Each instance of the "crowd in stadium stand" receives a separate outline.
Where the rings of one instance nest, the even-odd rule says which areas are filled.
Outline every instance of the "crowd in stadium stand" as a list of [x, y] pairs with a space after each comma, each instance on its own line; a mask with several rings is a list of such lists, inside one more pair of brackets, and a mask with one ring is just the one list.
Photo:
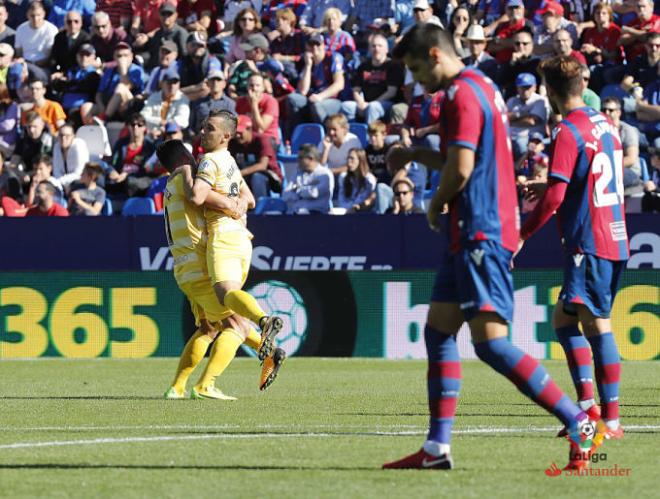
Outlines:
[[[157, 144], [172, 137], [184, 140], [196, 156], [202, 154], [198, 132], [211, 110], [228, 109], [239, 115], [237, 136], [228, 146], [259, 202], [256, 212], [307, 213], [421, 213], [440, 176], [413, 162], [400, 171], [389, 171], [385, 159], [389, 148], [417, 145], [438, 149], [443, 90], [432, 93], [415, 82], [407, 68], [387, 55], [397, 40], [416, 23], [441, 24], [453, 37], [455, 49], [467, 66], [476, 67], [498, 84], [505, 99], [518, 184], [546, 176], [551, 129], [562, 118], [554, 113], [536, 70], [540, 61], [557, 54], [571, 55], [584, 65], [584, 102], [608, 115], [620, 130], [624, 149], [624, 183], [628, 211], [660, 211], [660, 17], [652, 0], [587, 1], [521, 0], [319, 0], [56, 0], [46, 1], [0, 0], [0, 213], [5, 216], [104, 215], [130, 213], [128, 200], [139, 197], [146, 214], [160, 211], [166, 174], [155, 154]], [[532, 209], [521, 199], [523, 212]]]

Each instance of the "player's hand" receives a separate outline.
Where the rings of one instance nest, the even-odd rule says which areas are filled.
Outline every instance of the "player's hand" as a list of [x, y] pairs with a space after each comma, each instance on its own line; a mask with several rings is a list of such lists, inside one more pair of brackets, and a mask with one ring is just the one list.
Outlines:
[[540, 199], [544, 194], [547, 189], [547, 180], [536, 180], [532, 179], [527, 181], [523, 189], [523, 195], [526, 200], [531, 202]]
[[431, 229], [437, 232], [441, 231], [440, 230], [440, 215], [444, 214], [448, 212], [448, 208], [446, 204], [441, 202], [435, 196], [431, 202], [427, 214], [427, 220]]
[[394, 148], [390, 148], [386, 156], [386, 160], [387, 166], [389, 171], [394, 172], [398, 171], [402, 169], [409, 163], [414, 160], [414, 150], [409, 148], [403, 148], [398, 147]]

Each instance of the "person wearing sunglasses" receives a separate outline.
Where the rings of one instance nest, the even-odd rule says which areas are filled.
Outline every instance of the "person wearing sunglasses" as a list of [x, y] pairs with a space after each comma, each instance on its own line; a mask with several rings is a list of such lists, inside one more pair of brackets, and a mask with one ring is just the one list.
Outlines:
[[641, 178], [642, 174], [639, 159], [639, 132], [637, 128], [628, 124], [621, 120], [622, 112], [622, 103], [617, 97], [607, 97], [603, 100], [601, 110], [613, 123], [618, 128], [623, 150], [623, 184], [625, 189], [631, 190], [637, 187], [636, 191], [641, 191], [642, 187], [642, 182]]
[[564, 18], [564, 7], [558, 2], [552, 0], [548, 0], [542, 9], [536, 12], [542, 16], [542, 24], [535, 28], [534, 39], [534, 53], [544, 59], [551, 57], [553, 54], [553, 37], [559, 29], [566, 29], [574, 43], [578, 38], [576, 25]]
[[249, 7], [240, 11], [235, 18], [233, 25], [233, 34], [229, 50], [224, 59], [226, 64], [232, 64], [237, 61], [246, 59], [245, 49], [241, 48], [241, 44], [246, 44], [251, 34], [261, 33], [262, 27], [261, 21], [257, 12], [254, 8]]
[[[515, 49], [513, 45], [513, 41], [514, 35], [522, 29], [533, 30], [533, 24], [524, 18], [524, 5], [522, 0], [508, 0], [506, 3], [506, 13], [508, 21], [500, 23], [495, 30], [494, 36], [488, 46], [488, 51], [494, 55], [499, 64], [505, 64], [509, 62]], [[487, 35], [491, 33], [487, 30]]]
[[106, 12], [98, 11], [92, 16], [91, 29], [92, 36], [90, 43], [93, 45], [97, 55], [103, 63], [108, 63], [114, 60], [114, 53], [118, 44], [126, 40], [126, 33], [122, 30], [117, 30], [112, 27], [109, 16]]
[[393, 196], [392, 206], [385, 212], [386, 214], [403, 215], [424, 214], [426, 211], [414, 205], [414, 183], [409, 179], [405, 177], [395, 180], [393, 184], [392, 184]]
[[78, 11], [69, 11], [63, 19], [64, 25], [64, 30], [60, 31], [55, 37], [53, 47], [52, 56], [54, 69], [58, 72], [65, 73], [77, 63], [76, 56], [79, 48], [90, 41], [91, 35], [82, 29], [83, 17]]

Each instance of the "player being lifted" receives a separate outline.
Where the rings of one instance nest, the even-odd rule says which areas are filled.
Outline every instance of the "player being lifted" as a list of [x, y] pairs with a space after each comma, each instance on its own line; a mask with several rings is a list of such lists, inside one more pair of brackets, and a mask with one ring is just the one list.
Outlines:
[[[553, 316], [553, 326], [566, 355], [570, 372], [577, 392], [579, 406], [597, 420], [601, 412], [594, 399], [591, 363], [592, 352], [603, 419], [607, 427], [605, 438], [623, 438], [623, 430], [619, 422], [619, 399], [620, 358], [612, 332], [610, 313], [618, 287], [619, 277], [629, 256], [629, 250], [625, 219], [623, 179], [623, 149], [617, 128], [606, 116], [587, 106], [582, 98], [584, 84], [579, 63], [570, 57], [562, 56], [544, 61], [540, 67], [551, 103], [564, 118], [552, 132], [553, 139], [547, 184], [530, 184], [532, 198], [544, 190], [543, 197], [522, 228], [521, 244], [545, 224], [556, 211], [565, 252], [564, 281]], [[583, 335], [577, 324], [582, 326]]]
[[[222, 212], [204, 208], [204, 215], [207, 231], [206, 262], [209, 276], [219, 303], [236, 314], [257, 324], [261, 329], [261, 343], [258, 353], [259, 360], [266, 361], [266, 366], [273, 361], [271, 353], [274, 338], [280, 331], [283, 324], [281, 317], [267, 315], [252, 296], [241, 289], [245, 282], [250, 268], [252, 250], [251, 233], [247, 230], [245, 216], [238, 220]], [[212, 191], [226, 196], [236, 208], [241, 202], [241, 194], [249, 190], [234, 159], [227, 150], [228, 143], [236, 133], [237, 119], [233, 113], [225, 111], [211, 111], [201, 130], [201, 144], [205, 152], [195, 172], [190, 164], [181, 168], [187, 199], [197, 206], [202, 207]], [[232, 341], [228, 340], [224, 356], [229, 364], [243, 340], [237, 335]], [[197, 394], [213, 398], [213, 393], [202, 389]], [[282, 362], [284, 352], [279, 348], [275, 361]]]
[[[390, 153], [388, 160], [395, 168], [413, 160], [442, 171], [441, 182], [430, 204], [427, 217], [432, 228], [437, 228], [438, 217], [448, 204], [450, 251], [444, 256], [436, 277], [425, 329], [425, 340], [428, 357], [427, 385], [431, 427], [421, 450], [397, 461], [385, 464], [383, 468], [451, 469], [450, 438], [461, 382], [461, 371], [456, 335], [464, 321], [468, 322], [477, 356], [516, 385], [520, 391], [536, 403], [559, 418], [569, 429], [572, 447], [589, 442], [588, 438], [595, 430], [587, 415], [562, 392], [539, 363], [508, 341], [508, 326], [513, 314], [513, 287], [510, 262], [519, 240], [519, 224], [513, 162], [505, 105], [497, 87], [478, 70], [464, 67], [448, 34], [439, 27], [427, 24], [411, 28], [394, 50], [394, 57], [404, 60], [416, 80], [432, 93], [444, 87], [446, 94], [441, 115], [440, 131], [442, 149], [440, 153], [423, 149], [398, 149]], [[582, 452], [571, 455], [572, 466], [584, 466], [572, 457]]]

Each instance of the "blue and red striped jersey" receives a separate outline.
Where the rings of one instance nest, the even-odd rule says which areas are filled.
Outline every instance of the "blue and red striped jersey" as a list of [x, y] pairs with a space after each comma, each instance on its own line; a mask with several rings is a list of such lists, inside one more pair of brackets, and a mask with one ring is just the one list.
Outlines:
[[591, 254], [610, 260], [619, 261], [629, 259], [629, 249], [625, 218], [623, 178], [623, 148], [617, 127], [604, 115], [589, 107], [583, 107], [571, 111], [553, 131], [549, 176], [568, 183], [567, 191], [563, 202], [558, 211], [558, 222], [566, 251]]
[[450, 250], [456, 253], [466, 241], [492, 240], [497, 242], [510, 251], [516, 251], [519, 238], [520, 222], [514, 175], [514, 166], [510, 139], [506, 105], [496, 85], [478, 69], [466, 68], [459, 75], [446, 92], [440, 119], [441, 151], [446, 158], [447, 148], [453, 145], [469, 148], [475, 151], [475, 163], [473, 172], [464, 189], [455, 197], [450, 206]]

